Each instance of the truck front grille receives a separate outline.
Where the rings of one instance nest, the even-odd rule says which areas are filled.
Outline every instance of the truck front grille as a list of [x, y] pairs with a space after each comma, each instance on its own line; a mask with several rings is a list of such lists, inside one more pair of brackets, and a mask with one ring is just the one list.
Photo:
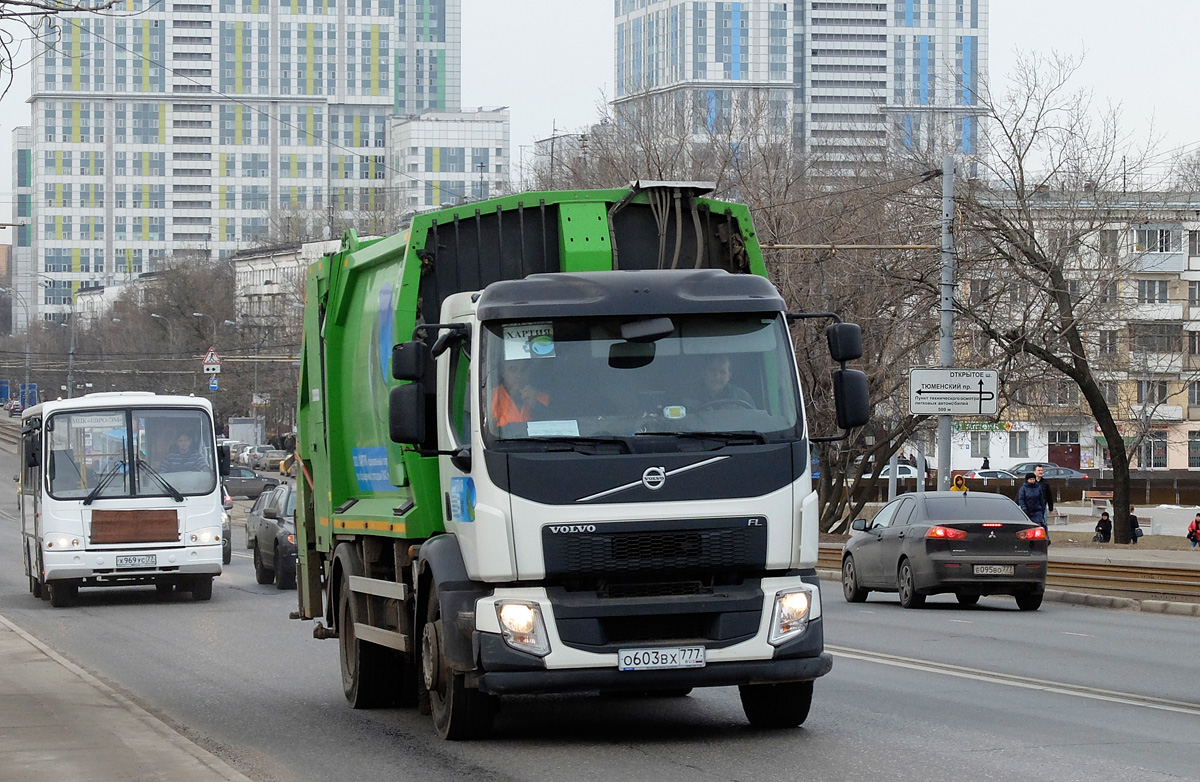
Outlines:
[[547, 577], [654, 573], [658, 581], [664, 574], [686, 572], [691, 575], [724, 571], [757, 571], [765, 567], [767, 534], [766, 521], [760, 517], [740, 517], [733, 519], [696, 519], [653, 522], [607, 523], [580, 525], [549, 525], [543, 528], [542, 540]]

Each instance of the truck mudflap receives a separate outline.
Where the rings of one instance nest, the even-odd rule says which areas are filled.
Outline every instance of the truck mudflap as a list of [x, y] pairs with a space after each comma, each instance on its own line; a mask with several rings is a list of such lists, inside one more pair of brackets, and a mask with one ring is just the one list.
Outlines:
[[686, 688], [810, 681], [829, 673], [833, 664], [832, 657], [826, 652], [817, 656], [780, 660], [758, 660], [714, 663], [698, 669], [676, 669], [629, 672], [611, 668], [521, 671], [492, 671], [468, 676], [468, 686], [475, 685], [483, 692], [496, 695], [593, 691], [647, 691]]

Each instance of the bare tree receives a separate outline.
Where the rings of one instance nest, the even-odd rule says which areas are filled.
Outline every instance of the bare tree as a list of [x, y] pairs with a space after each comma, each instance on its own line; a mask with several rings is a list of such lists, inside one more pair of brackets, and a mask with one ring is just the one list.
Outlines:
[[26, 65], [36, 51], [22, 55], [21, 48], [26, 41], [49, 41], [55, 34], [55, 20], [59, 15], [73, 13], [95, 13], [111, 9], [117, 5], [118, 0], [78, 0], [71, 2], [56, 0], [0, 0], [0, 96], [5, 95], [11, 87], [17, 69]]

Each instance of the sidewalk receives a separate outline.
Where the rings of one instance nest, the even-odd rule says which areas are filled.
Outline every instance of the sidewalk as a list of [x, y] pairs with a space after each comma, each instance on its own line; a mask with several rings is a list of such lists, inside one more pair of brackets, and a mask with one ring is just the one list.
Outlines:
[[109, 782], [119, 780], [175, 782], [251, 782], [247, 778], [93, 676], [69, 662], [0, 615], [0, 782]]

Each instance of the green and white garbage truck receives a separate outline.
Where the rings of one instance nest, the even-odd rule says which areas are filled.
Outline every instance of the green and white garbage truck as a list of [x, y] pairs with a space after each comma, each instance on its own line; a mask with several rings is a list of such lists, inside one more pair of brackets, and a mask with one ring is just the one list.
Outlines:
[[801, 317], [826, 319], [838, 426], [843, 431], [866, 423], [869, 410], [865, 375], [844, 365], [861, 356], [860, 329], [826, 313], [791, 313], [768, 278], [747, 207], [707, 198], [699, 184], [642, 182], [625, 189], [527, 193], [421, 214], [406, 233], [367, 242], [348, 232], [339, 251], [312, 265], [308, 273], [299, 397], [298, 618], [317, 619], [314, 636], [338, 639], [344, 693], [354, 707], [415, 706], [431, 712], [438, 734], [450, 740], [481, 736], [490, 729], [498, 700], [507, 694], [603, 691], [686, 692], [695, 687], [738, 686], [747, 719], [755, 726], [794, 727], [808, 716], [814, 681], [832, 668], [823, 647], [822, 604], [817, 574], [818, 504], [810, 476], [811, 423], [806, 418], [788, 324]]

